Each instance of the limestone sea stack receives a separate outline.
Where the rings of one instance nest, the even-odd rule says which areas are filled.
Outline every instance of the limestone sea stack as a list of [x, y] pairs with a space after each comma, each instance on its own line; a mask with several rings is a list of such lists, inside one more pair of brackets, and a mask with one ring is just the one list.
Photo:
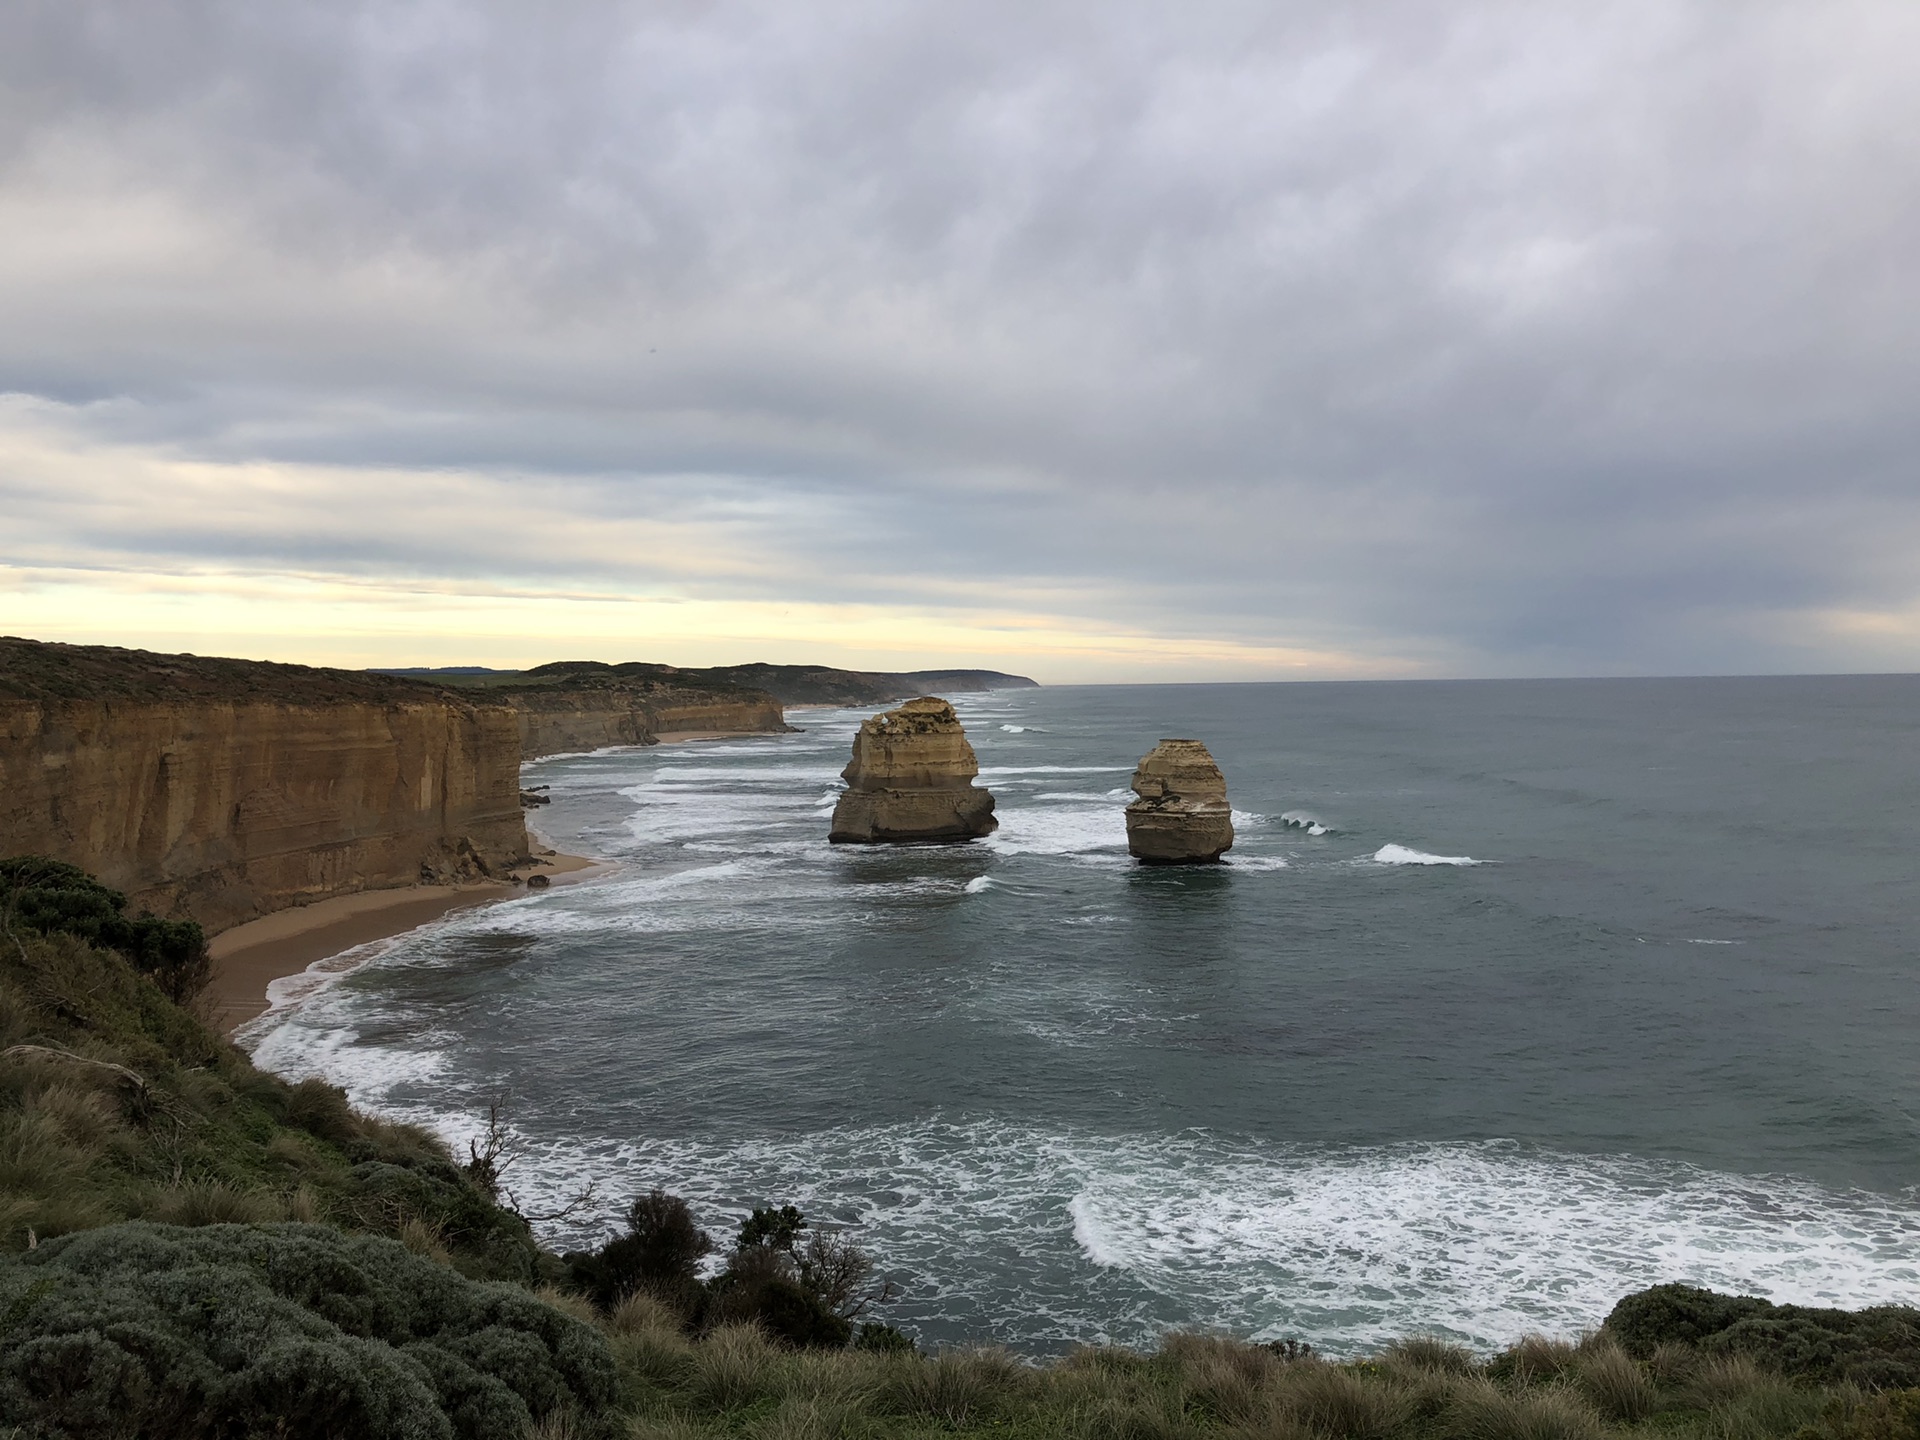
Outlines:
[[1233, 845], [1234, 836], [1223, 774], [1205, 745], [1196, 739], [1165, 739], [1140, 761], [1131, 785], [1140, 798], [1126, 808], [1129, 851], [1146, 864], [1189, 864], [1214, 862]]
[[836, 843], [860, 843], [965, 840], [987, 835], [997, 828], [992, 794], [972, 784], [978, 772], [977, 758], [951, 705], [945, 700], [924, 696], [866, 720], [855, 737], [852, 758], [842, 775], [849, 787], [836, 803], [829, 839]]

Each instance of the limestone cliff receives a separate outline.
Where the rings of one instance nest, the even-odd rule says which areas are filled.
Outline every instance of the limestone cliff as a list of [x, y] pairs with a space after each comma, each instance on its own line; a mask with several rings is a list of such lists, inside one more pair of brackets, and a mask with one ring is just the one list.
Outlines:
[[531, 681], [493, 685], [467, 692], [511, 707], [517, 719], [523, 759], [622, 745], [651, 745], [659, 735], [686, 732], [725, 734], [787, 733], [781, 704], [765, 692], [736, 686], [700, 684], [618, 673], [617, 668], [583, 661], [526, 672]]
[[972, 784], [978, 773], [977, 758], [951, 705], [944, 700], [926, 696], [864, 721], [855, 738], [852, 759], [842, 774], [849, 787], [836, 803], [829, 839], [836, 843], [858, 843], [968, 839], [989, 834], [997, 827], [992, 794]]
[[213, 931], [273, 910], [351, 891], [501, 872], [528, 852], [518, 793], [520, 733], [513, 710], [408, 681], [350, 672], [0, 638], [0, 854], [39, 853], [77, 864], [129, 894], [135, 908], [197, 919]]
[[1146, 864], [1208, 863], [1217, 860], [1233, 843], [1234, 837], [1224, 777], [1204, 743], [1190, 739], [1165, 739], [1139, 763], [1131, 785], [1139, 798], [1128, 806], [1126, 816], [1129, 852]]

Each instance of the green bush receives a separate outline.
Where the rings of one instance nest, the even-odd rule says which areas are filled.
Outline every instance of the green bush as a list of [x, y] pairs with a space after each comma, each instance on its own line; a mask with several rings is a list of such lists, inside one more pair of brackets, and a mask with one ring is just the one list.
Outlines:
[[714, 1248], [710, 1237], [697, 1226], [685, 1201], [656, 1188], [632, 1201], [626, 1214], [627, 1230], [596, 1252], [574, 1252], [566, 1256], [575, 1286], [604, 1309], [612, 1309], [635, 1293], [650, 1294], [690, 1314], [699, 1308], [698, 1262]]
[[9, 926], [44, 935], [66, 934], [121, 954], [141, 972], [151, 977], [170, 998], [182, 1002], [201, 990], [212, 973], [205, 933], [197, 922], [166, 920], [146, 914], [131, 918], [123, 915], [128, 897], [98, 882], [78, 867], [29, 854], [0, 860], [0, 910]]
[[1659, 1344], [1692, 1344], [1708, 1355], [1741, 1355], [1780, 1373], [1824, 1383], [1849, 1382], [1871, 1389], [1920, 1387], [1920, 1310], [1896, 1306], [1875, 1307], [1855, 1312], [1773, 1304], [1757, 1297], [1737, 1297], [1681, 1285], [1662, 1285], [1624, 1298], [1614, 1309], [1603, 1327], [1632, 1355], [1648, 1359]]
[[222, 1225], [190, 1230], [133, 1222], [54, 1240], [0, 1264], [0, 1422], [47, 1436], [235, 1437], [267, 1433], [299, 1440], [351, 1434], [371, 1440], [522, 1440], [532, 1425], [565, 1416], [588, 1417], [606, 1409], [616, 1390], [612, 1355], [602, 1335], [512, 1285], [474, 1283], [389, 1241], [308, 1225]]

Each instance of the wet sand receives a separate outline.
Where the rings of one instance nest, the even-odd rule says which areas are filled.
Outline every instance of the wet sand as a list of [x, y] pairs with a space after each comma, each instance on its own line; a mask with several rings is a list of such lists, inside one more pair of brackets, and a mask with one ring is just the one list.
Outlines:
[[[210, 941], [214, 972], [204, 996], [209, 1022], [225, 1034], [266, 1010], [270, 982], [302, 972], [317, 961], [372, 941], [397, 936], [455, 911], [527, 893], [524, 887], [502, 881], [458, 886], [414, 886], [355, 893], [284, 910], [224, 931]], [[571, 883], [608, 867], [590, 859], [553, 853], [540, 856], [545, 864], [516, 871], [520, 875], [547, 875], [555, 883]]]

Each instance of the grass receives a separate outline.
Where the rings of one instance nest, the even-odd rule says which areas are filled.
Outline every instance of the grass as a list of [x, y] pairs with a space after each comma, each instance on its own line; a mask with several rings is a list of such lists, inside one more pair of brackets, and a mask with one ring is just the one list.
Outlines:
[[1677, 1353], [1664, 1356], [1662, 1370], [1631, 1357], [1603, 1333], [1575, 1344], [1529, 1339], [1486, 1361], [1440, 1341], [1409, 1339], [1368, 1360], [1336, 1363], [1313, 1357], [1284, 1360], [1266, 1348], [1211, 1335], [1172, 1334], [1151, 1354], [1111, 1348], [1080, 1350], [1049, 1365], [1029, 1365], [1000, 1350], [957, 1350], [930, 1356], [782, 1351], [747, 1327], [728, 1327], [700, 1340], [682, 1334], [670, 1313], [641, 1300], [601, 1321], [615, 1352], [629, 1434], [639, 1440], [693, 1440], [697, 1438], [998, 1436], [1098, 1440], [1617, 1440], [1920, 1440], [1920, 1430], [1902, 1431], [1901, 1392], [1875, 1400], [1849, 1388], [1795, 1384], [1755, 1366], [1717, 1364], [1699, 1356], [1683, 1377]]
[[426, 1132], [356, 1113], [338, 1090], [313, 1080], [291, 1084], [255, 1069], [247, 1058], [115, 955], [66, 936], [18, 935], [0, 947], [0, 1252], [24, 1250], [47, 1238], [120, 1221], [144, 1219], [182, 1225], [303, 1220], [392, 1237], [478, 1277], [536, 1281], [541, 1257], [524, 1222], [498, 1206]]

